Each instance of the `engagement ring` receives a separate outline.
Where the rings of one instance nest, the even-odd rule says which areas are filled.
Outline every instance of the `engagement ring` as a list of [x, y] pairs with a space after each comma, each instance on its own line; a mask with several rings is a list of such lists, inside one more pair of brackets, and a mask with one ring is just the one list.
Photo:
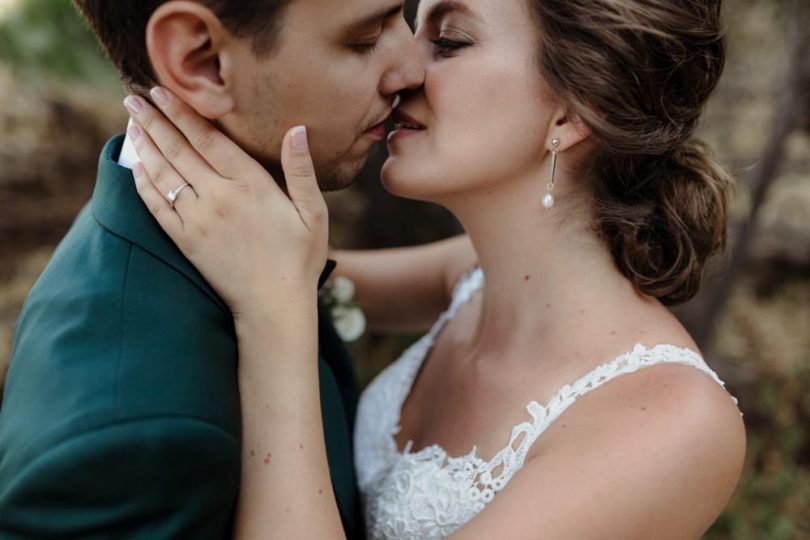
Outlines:
[[170, 204], [170, 206], [173, 210], [176, 201], [179, 195], [185, 188], [190, 187], [190, 183], [185, 183], [176, 189], [171, 191], [167, 194], [166, 198]]

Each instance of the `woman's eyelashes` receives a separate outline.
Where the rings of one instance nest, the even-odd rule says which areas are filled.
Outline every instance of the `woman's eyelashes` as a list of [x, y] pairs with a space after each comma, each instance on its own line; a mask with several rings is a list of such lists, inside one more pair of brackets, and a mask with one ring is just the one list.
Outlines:
[[472, 45], [471, 42], [439, 36], [439, 37], [429, 40], [434, 44], [437, 54], [441, 56], [450, 56], [454, 53]]

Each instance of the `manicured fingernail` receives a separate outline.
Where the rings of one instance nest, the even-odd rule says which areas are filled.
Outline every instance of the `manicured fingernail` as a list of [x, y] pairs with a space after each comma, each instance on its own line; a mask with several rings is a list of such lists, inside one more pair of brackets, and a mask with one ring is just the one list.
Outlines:
[[137, 116], [143, 109], [143, 103], [139, 97], [134, 96], [130, 96], [125, 97], [124, 104], [127, 109], [133, 116]]
[[135, 178], [139, 178], [144, 172], [144, 168], [141, 162], [137, 162], [133, 167], [132, 172], [133, 170], [133, 175]]
[[142, 133], [141, 128], [137, 125], [133, 123], [128, 127], [127, 132], [129, 136], [130, 136], [132, 140], [136, 140], [140, 137]]
[[150, 90], [150, 94], [155, 101], [160, 107], [166, 107], [169, 103], [169, 98], [168, 94], [165, 90], [160, 87], [156, 86]]
[[291, 146], [293, 151], [299, 152], [303, 152], [307, 151], [308, 146], [307, 135], [307, 131], [305, 126], [298, 126], [293, 129], [291, 135]]

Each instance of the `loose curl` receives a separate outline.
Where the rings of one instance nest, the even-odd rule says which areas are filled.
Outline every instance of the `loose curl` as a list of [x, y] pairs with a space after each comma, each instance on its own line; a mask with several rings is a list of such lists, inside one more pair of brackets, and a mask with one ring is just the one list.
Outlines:
[[726, 42], [720, 19], [722, 0], [530, 0], [539, 26], [539, 62], [542, 75], [551, 92], [590, 128], [598, 148], [586, 169], [596, 233], [606, 242], [620, 271], [641, 291], [671, 305], [685, 302], [697, 293], [708, 258], [725, 247], [729, 196], [733, 185], [730, 176], [712, 158], [706, 145], [692, 138], [707, 100], [716, 86], [725, 63]]

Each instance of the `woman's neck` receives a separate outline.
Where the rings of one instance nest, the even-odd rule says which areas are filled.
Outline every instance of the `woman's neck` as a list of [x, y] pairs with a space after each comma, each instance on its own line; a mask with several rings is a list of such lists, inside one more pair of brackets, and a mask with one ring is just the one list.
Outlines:
[[480, 320], [470, 347], [478, 354], [528, 348], [566, 340], [592, 328], [603, 327], [608, 312], [635, 301], [646, 301], [617, 269], [607, 248], [589, 229], [588, 208], [579, 208], [562, 192], [559, 201], [550, 211], [542, 207], [543, 185], [537, 181], [537, 193], [528, 194], [516, 183], [482, 194], [470, 195], [448, 206], [462, 223], [476, 249], [486, 280]]

